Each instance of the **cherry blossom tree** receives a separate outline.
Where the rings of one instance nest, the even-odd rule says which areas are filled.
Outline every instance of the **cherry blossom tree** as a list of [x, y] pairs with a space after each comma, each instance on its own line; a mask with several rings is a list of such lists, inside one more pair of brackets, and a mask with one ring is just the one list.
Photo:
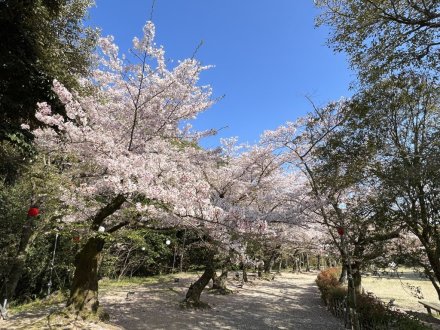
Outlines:
[[96, 311], [98, 306], [98, 265], [106, 236], [133, 221], [146, 221], [150, 219], [160, 219], [164, 213], [193, 213], [197, 211], [210, 212], [209, 186], [204, 180], [197, 164], [205, 152], [197, 146], [197, 140], [206, 133], [192, 132], [190, 125], [182, 126], [182, 122], [193, 119], [201, 112], [209, 108], [213, 103], [210, 86], [200, 86], [198, 82], [200, 73], [209, 68], [192, 58], [181, 61], [171, 68], [167, 68], [164, 49], [154, 43], [155, 28], [152, 22], [146, 22], [142, 39], [134, 38], [130, 56], [119, 56], [118, 48], [110, 37], [100, 39], [99, 66], [93, 73], [92, 79], [83, 82], [83, 87], [91, 90], [87, 96], [81, 96], [64, 88], [59, 82], [54, 81], [53, 89], [65, 107], [67, 118], [52, 113], [48, 103], [39, 103], [36, 117], [48, 126], [33, 131], [39, 150], [62, 163], [70, 175], [70, 187], [63, 192], [64, 207], [69, 209], [70, 215], [64, 218], [64, 222], [84, 222], [89, 224], [89, 238], [79, 253], [68, 305], [79, 311], [84, 309]]
[[[247, 243], [251, 240], [269, 240], [274, 237], [275, 233], [271, 228], [272, 223], [281, 222], [294, 224], [300, 221], [295, 212], [302, 191], [296, 177], [285, 173], [281, 166], [284, 162], [284, 158], [274, 153], [272, 149], [258, 144], [253, 146], [245, 145], [238, 145], [235, 138], [222, 140], [222, 148], [219, 155], [213, 155], [210, 161], [203, 163], [203, 175], [211, 190], [211, 204], [217, 208], [215, 217], [204, 223], [203, 226], [213, 245], [217, 247], [215, 254], [217, 261], [216, 266], [222, 267], [222, 274], [217, 277], [215, 271], [216, 267], [210, 266], [206, 268], [213, 279], [216, 287], [226, 276], [233, 260], [240, 263], [245, 274], [249, 259], [245, 252]], [[194, 290], [190, 290], [187, 295], [187, 301], [199, 302], [202, 286], [194, 295]], [[210, 278], [204, 273], [203, 278], [207, 284]], [[227, 291], [225, 287], [220, 284], [219, 286], [223, 291]], [[222, 262], [218, 262], [219, 256], [223, 255]], [[268, 260], [268, 264], [275, 260]], [[202, 215], [205, 221], [207, 217]]]

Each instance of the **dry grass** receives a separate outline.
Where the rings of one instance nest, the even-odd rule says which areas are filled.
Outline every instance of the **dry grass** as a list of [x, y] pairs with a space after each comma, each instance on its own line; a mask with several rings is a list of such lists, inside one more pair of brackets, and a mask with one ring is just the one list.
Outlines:
[[[426, 309], [417, 301], [422, 300], [428, 302], [434, 302], [438, 303], [438, 297], [434, 288], [429, 280], [422, 278], [411, 269], [398, 269], [399, 277], [386, 275], [381, 277], [377, 276], [365, 276], [362, 280], [362, 285], [366, 292], [371, 292], [387, 304], [391, 299], [395, 299], [394, 303], [397, 308], [404, 310], [410, 310], [422, 312], [426, 312]], [[418, 287], [424, 299], [421, 299], [416, 297], [414, 290], [411, 290], [409, 286]]]

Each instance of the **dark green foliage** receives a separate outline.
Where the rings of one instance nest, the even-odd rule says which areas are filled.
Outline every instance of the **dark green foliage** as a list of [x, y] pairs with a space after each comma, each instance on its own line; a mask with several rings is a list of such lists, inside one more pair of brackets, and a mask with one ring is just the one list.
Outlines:
[[23, 123], [29, 124], [32, 129], [42, 125], [35, 117], [37, 102], [47, 102], [51, 105], [54, 112], [64, 114], [64, 109], [51, 89], [53, 80], [57, 79], [70, 89], [79, 89], [78, 78], [86, 76], [93, 62], [92, 53], [97, 40], [97, 31], [83, 26], [82, 20], [92, 2], [88, 0], [55, 0], [51, 1], [43, 0], [32, 1], [26, 0], [5, 0], [0, 2], [0, 144], [0, 178], [8, 184], [14, 181], [20, 174], [23, 168], [34, 153], [31, 143], [33, 135], [19, 126]]
[[170, 246], [166, 245], [166, 240], [170, 239], [174, 245], [179, 242], [173, 237], [176, 233], [172, 231], [164, 232], [147, 229], [122, 229], [115, 233], [114, 237], [112, 237], [106, 252], [101, 268], [100, 273], [102, 277], [117, 278], [121, 278], [125, 276], [147, 276], [170, 272], [172, 266], [174, 250], [174, 246]]
[[[58, 173], [57, 168], [47, 163], [40, 157], [36, 157], [32, 161], [31, 165], [23, 170], [20, 177], [12, 184], [8, 185], [1, 183], [0, 192], [0, 242], [0, 291], [4, 295], [7, 279], [10, 284], [17, 275], [19, 294], [14, 296], [23, 298], [35, 294], [41, 294], [44, 290], [43, 283], [47, 277], [45, 272], [49, 266], [47, 256], [53, 245], [55, 227], [59, 225], [58, 220], [63, 214], [59, 209], [59, 197], [64, 181], [62, 175]], [[27, 217], [27, 211], [31, 205], [36, 205], [40, 210], [40, 215], [34, 218]], [[29, 240], [23, 241], [26, 227]], [[12, 267], [18, 267], [19, 271], [12, 273]], [[62, 259], [67, 264], [71, 261], [66, 257]], [[27, 254], [31, 255], [30, 259], [26, 258]], [[18, 256], [21, 261], [17, 264]]]
[[6, 0], [0, 2], [0, 56], [2, 64], [0, 68], [0, 140], [6, 139], [6, 135], [19, 131], [21, 123], [27, 123], [34, 127], [40, 125], [34, 117], [37, 102], [46, 101], [54, 105], [54, 110], [58, 112], [63, 111], [51, 90], [53, 79], [57, 79], [70, 88], [77, 87], [77, 77], [86, 75], [90, 67], [92, 59], [91, 52], [95, 45], [96, 39], [96, 32], [88, 28], [83, 27], [82, 20], [92, 2], [88, 0], [58, 0], [52, 1]]
[[48, 293], [48, 282], [52, 281], [51, 292], [59, 290], [66, 291], [69, 289], [74, 271], [74, 257], [77, 253], [78, 245], [73, 242], [71, 236], [68, 231], [61, 231], [58, 238], [52, 275], [50, 271], [54, 248], [56, 232], [54, 230], [38, 235], [28, 250], [28, 255], [24, 272], [18, 284], [16, 291], [17, 302], [23, 302], [36, 297], [45, 297]]

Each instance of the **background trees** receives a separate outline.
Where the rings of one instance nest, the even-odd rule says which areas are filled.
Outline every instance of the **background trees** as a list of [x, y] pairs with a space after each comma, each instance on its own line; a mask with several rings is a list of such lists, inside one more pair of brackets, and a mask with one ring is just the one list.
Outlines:
[[[327, 24], [332, 29], [328, 44], [336, 50], [346, 52], [360, 79], [351, 112], [347, 116], [339, 141], [350, 147], [340, 151], [340, 155], [353, 155], [359, 153], [364, 155], [358, 172], [367, 176], [369, 181], [362, 183], [377, 192], [376, 207], [386, 228], [397, 226], [410, 232], [404, 237], [418, 237], [425, 250], [425, 258], [418, 258], [438, 293], [439, 286], [435, 275], [438, 262], [438, 248], [434, 247], [438, 238], [437, 192], [439, 165], [437, 160], [439, 153], [436, 142], [438, 138], [439, 91], [438, 87], [440, 31], [440, 5], [438, 1], [414, 1], [398, 0], [376, 1], [364, 0], [360, 1], [318, 0], [315, 4], [323, 10], [317, 20], [318, 24]], [[341, 156], [342, 163], [347, 165], [353, 162]], [[415, 255], [420, 255], [420, 250], [411, 252]], [[347, 141], [357, 142], [348, 145]]]
[[438, 197], [440, 164], [439, 159], [440, 152], [437, 141], [440, 133], [439, 120], [439, 86], [427, 77], [410, 73], [398, 76], [386, 81], [378, 83], [372, 88], [359, 96], [361, 106], [356, 113], [363, 128], [370, 131], [374, 139], [374, 143], [377, 147], [371, 161], [370, 173], [375, 178], [378, 188], [382, 193], [382, 199], [387, 208], [387, 218], [389, 222], [400, 222], [409, 231], [418, 237], [424, 248], [429, 264], [423, 264], [426, 274], [431, 280], [438, 293], [439, 291], [438, 279], [440, 274], [437, 270], [440, 249], [437, 243], [440, 237], [438, 231], [439, 211], [439, 201]]

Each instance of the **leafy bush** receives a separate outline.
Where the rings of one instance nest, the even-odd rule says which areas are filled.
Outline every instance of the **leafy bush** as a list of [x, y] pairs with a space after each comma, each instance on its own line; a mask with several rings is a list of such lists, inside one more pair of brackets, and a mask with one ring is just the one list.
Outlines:
[[339, 295], [335, 290], [341, 288], [338, 280], [340, 272], [339, 268], [330, 268], [320, 272], [317, 277], [316, 281], [315, 281], [321, 293], [321, 298], [328, 304], [328, 299], [333, 298], [337, 298], [332, 296], [332, 294]]
[[[361, 329], [392, 329], [417, 330], [430, 329], [415, 318], [400, 312], [391, 310], [381, 301], [372, 295], [360, 294], [356, 294], [356, 311]], [[338, 283], [339, 271], [337, 268], [330, 268], [319, 273], [316, 282], [322, 297], [328, 308], [335, 316], [341, 317], [345, 317], [345, 306], [347, 294], [347, 288]]]

